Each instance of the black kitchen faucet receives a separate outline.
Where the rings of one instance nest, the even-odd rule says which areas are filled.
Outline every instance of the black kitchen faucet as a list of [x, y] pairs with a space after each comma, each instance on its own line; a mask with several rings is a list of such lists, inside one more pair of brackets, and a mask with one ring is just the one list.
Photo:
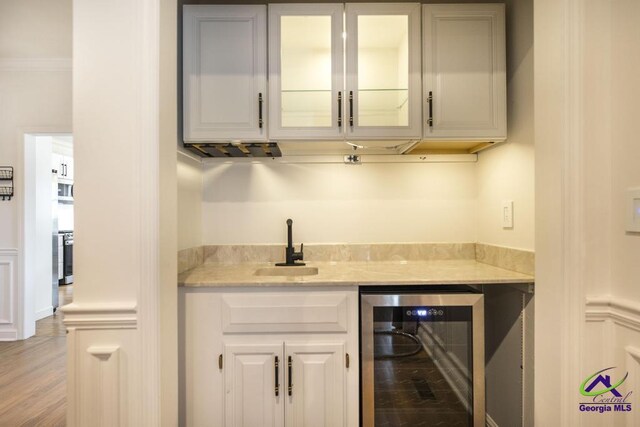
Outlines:
[[303, 266], [306, 264], [301, 262], [295, 262], [299, 260], [302, 261], [304, 257], [303, 249], [303, 245], [301, 243], [300, 252], [296, 252], [293, 244], [292, 227], [293, 222], [291, 219], [287, 219], [288, 237], [288, 242], [285, 254], [286, 258], [286, 262], [282, 263], [276, 263], [275, 266]]

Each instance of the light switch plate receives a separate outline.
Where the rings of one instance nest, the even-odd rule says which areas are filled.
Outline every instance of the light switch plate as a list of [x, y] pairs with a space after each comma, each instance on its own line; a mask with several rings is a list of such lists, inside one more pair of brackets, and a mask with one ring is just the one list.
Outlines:
[[626, 231], [629, 232], [640, 233], [640, 188], [632, 188], [627, 190], [627, 218]]
[[513, 201], [507, 200], [502, 202], [502, 227], [508, 229], [513, 227]]

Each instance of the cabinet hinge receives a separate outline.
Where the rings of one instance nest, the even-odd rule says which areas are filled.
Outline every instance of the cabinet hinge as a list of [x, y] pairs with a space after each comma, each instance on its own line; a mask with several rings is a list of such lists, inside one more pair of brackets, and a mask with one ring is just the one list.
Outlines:
[[221, 371], [223, 368], [223, 356], [221, 353], [218, 358], [218, 366]]

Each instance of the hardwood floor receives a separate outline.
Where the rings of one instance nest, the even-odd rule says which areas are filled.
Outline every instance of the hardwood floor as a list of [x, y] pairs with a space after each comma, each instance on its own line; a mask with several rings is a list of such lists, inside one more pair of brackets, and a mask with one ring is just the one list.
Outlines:
[[[0, 427], [36, 426], [49, 427], [65, 426], [66, 404], [66, 334], [62, 321], [62, 313], [58, 313], [36, 322], [36, 336], [23, 341], [9, 342], [0, 342]], [[60, 286], [59, 296], [60, 306], [71, 303], [73, 291], [72, 285]]]

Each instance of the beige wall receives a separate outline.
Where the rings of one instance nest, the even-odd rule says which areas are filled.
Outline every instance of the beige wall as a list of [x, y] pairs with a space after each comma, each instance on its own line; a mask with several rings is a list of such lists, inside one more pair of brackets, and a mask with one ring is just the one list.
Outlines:
[[71, 0], [26, 0], [0, 2], [0, 58], [71, 58]]
[[[0, 2], [0, 157], [2, 165], [14, 166], [18, 177], [24, 172], [20, 164], [23, 154], [24, 132], [71, 132], [71, 0], [25, 0]], [[0, 223], [5, 224], [0, 229], [0, 248], [17, 248], [19, 244], [18, 207], [22, 200], [22, 196], [16, 188], [16, 196], [11, 202], [0, 202]], [[21, 184], [19, 180], [15, 184], [19, 188]]]
[[[3, 165], [15, 166], [17, 176], [22, 173], [21, 166], [24, 133], [41, 129], [50, 131], [55, 129], [71, 131], [71, 72], [70, 63], [37, 61], [41, 59], [71, 59], [71, 0], [26, 0], [0, 2], [0, 100], [0, 157]], [[0, 248], [18, 248], [18, 204], [22, 202], [22, 195], [16, 191], [16, 196], [11, 202], [0, 202], [0, 222], [6, 225], [0, 228]]]
[[286, 243], [286, 218], [294, 219], [294, 239], [297, 243], [428, 242], [474, 242], [476, 238], [475, 217], [477, 211], [475, 163], [445, 164], [367, 164], [356, 166], [340, 164], [288, 164], [270, 163], [260, 164], [236, 163], [212, 164], [204, 165], [203, 244], [259, 243]]
[[612, 2], [611, 66], [611, 203], [612, 251], [611, 255], [612, 265], [612, 292], [616, 297], [640, 304], [640, 234], [625, 234], [625, 219], [627, 211], [625, 192], [630, 187], [640, 188], [640, 144], [638, 137], [640, 86], [640, 11], [640, 2], [629, 0]]
[[[627, 189], [640, 187], [640, 147], [637, 136], [638, 111], [637, 104], [640, 93], [640, 29], [640, 3], [633, 1], [592, 0], [585, 5], [585, 35], [586, 39], [584, 92], [599, 102], [587, 102], [585, 106], [585, 136], [584, 159], [585, 179], [584, 185], [586, 218], [585, 231], [585, 250], [587, 305], [586, 311], [585, 348], [597, 350], [588, 352], [585, 362], [587, 373], [610, 366], [618, 367], [615, 375], [630, 373], [621, 391], [635, 394], [640, 382], [640, 291], [638, 280], [640, 276], [640, 234], [625, 232], [627, 208], [625, 193]], [[640, 419], [635, 407], [630, 414], [611, 413], [599, 418], [584, 416], [582, 421], [589, 426], [612, 425], [639, 425]], [[630, 401], [637, 407], [640, 401], [635, 395]]]
[[[534, 151], [533, 118], [533, 0], [508, 0], [506, 4], [507, 45], [508, 113], [508, 137], [507, 141], [495, 147], [480, 152], [477, 171], [478, 187], [478, 242], [529, 250], [534, 250]], [[514, 226], [510, 229], [502, 228], [502, 203], [505, 199], [513, 201], [514, 211]]]
[[0, 327], [0, 339], [26, 338], [36, 332], [33, 315], [35, 292], [31, 286], [25, 286], [25, 275], [22, 270], [24, 258], [24, 245], [21, 239], [22, 214], [24, 201], [24, 138], [26, 133], [68, 133], [72, 131], [71, 74], [71, 0], [0, 1], [0, 164], [14, 167], [15, 174], [14, 187], [15, 197], [10, 201], [0, 201], [0, 253], [11, 253], [14, 270], [9, 279], [3, 274], [0, 280], [0, 296], [13, 295], [10, 313], [2, 311], [0, 318], [10, 320]]
[[178, 199], [177, 206], [178, 250], [199, 246], [201, 246], [203, 241], [202, 234], [202, 211], [203, 183], [202, 162], [179, 150], [177, 156], [177, 194]]

